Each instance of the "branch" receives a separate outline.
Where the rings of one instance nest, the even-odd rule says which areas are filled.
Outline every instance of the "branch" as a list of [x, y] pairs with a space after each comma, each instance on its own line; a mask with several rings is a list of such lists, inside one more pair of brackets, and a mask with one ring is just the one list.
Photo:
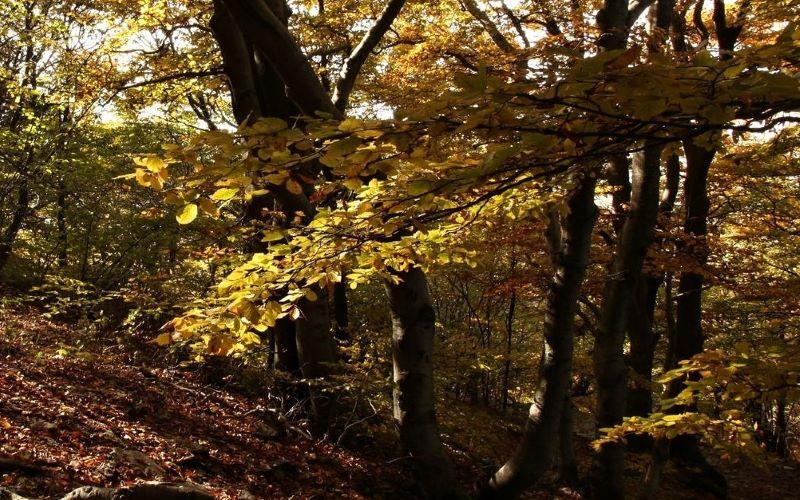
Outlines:
[[261, 0], [223, 0], [246, 37], [268, 60], [286, 87], [288, 96], [305, 115], [314, 116], [319, 112], [327, 113], [337, 118], [342, 116], [325, 91], [319, 79], [299, 45], [283, 23], [277, 17]]
[[383, 37], [399, 14], [406, 0], [389, 0], [384, 9], [378, 17], [374, 25], [369, 29], [360, 42], [344, 63], [333, 95], [333, 104], [339, 112], [343, 113], [347, 107], [351, 93], [358, 75], [367, 58]]
[[485, 13], [480, 9], [475, 0], [461, 0], [467, 11], [478, 21], [479, 21], [497, 46], [505, 53], [511, 53], [515, 52], [515, 48], [499, 30], [495, 24], [490, 20], [486, 13]]
[[139, 82], [132, 83], [120, 86], [117, 90], [122, 91], [131, 89], [165, 82], [174, 80], [195, 78], [224, 75], [224, 70], [221, 68], [213, 68], [208, 70], [190, 71], [167, 75]]
[[704, 23], [702, 17], [702, 15], [704, 0], [698, 0], [693, 11], [693, 23], [700, 34], [702, 41], [707, 41], [709, 37], [709, 32]]
[[645, 10], [652, 4], [654, 0], [639, 0], [629, 8], [628, 17], [628, 27], [633, 26], [638, 19]]

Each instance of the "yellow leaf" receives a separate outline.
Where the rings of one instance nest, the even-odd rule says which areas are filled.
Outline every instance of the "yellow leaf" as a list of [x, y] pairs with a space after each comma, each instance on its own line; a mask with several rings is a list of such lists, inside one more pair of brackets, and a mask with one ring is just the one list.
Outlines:
[[160, 346], [166, 346], [172, 343], [172, 337], [170, 333], [163, 333], [159, 335], [152, 341], [152, 342]]
[[234, 188], [220, 188], [211, 195], [211, 199], [223, 201], [231, 199], [237, 194], [238, 190]]
[[284, 238], [283, 232], [279, 230], [270, 230], [268, 231], [264, 231], [263, 234], [262, 241], [271, 242], [280, 240]]
[[359, 189], [362, 185], [362, 183], [360, 179], [356, 178], [349, 178], [342, 182], [347, 188], [354, 191], [355, 190]]
[[195, 203], [191, 203], [184, 206], [176, 215], [176, 219], [178, 223], [183, 224], [188, 224], [195, 220], [198, 214], [198, 207]]
[[162, 159], [157, 157], [134, 157], [134, 163], [138, 165], [146, 167], [149, 170], [153, 172], [158, 172], [163, 169], [167, 166], [166, 162]]

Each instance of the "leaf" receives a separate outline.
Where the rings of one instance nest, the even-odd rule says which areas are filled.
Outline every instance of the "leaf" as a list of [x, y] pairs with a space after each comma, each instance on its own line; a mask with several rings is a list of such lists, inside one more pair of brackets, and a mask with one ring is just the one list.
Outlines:
[[288, 179], [286, 183], [286, 186], [287, 190], [293, 194], [298, 195], [302, 193], [303, 191], [301, 185], [296, 181], [292, 179]]
[[208, 215], [214, 217], [219, 217], [219, 210], [217, 206], [213, 202], [207, 198], [199, 198], [198, 201], [199, 207]]
[[283, 130], [288, 128], [288, 123], [281, 119], [272, 117], [259, 118], [253, 125], [252, 128], [254, 132], [264, 134], [269, 134]]
[[146, 157], [134, 157], [134, 163], [141, 166], [145, 167], [152, 172], [157, 173], [163, 169], [166, 168], [167, 164], [163, 159], [157, 157], [151, 156]]
[[188, 224], [195, 220], [198, 214], [198, 207], [195, 203], [190, 203], [181, 208], [181, 209], [176, 215], [176, 219], [179, 224]]
[[239, 189], [233, 188], [220, 188], [211, 195], [211, 199], [223, 201], [232, 199], [237, 193]]
[[156, 344], [160, 346], [166, 346], [172, 343], [172, 337], [170, 333], [161, 333], [154, 339], [151, 342]]
[[263, 234], [262, 241], [268, 242], [277, 241], [284, 239], [285, 235], [281, 230], [270, 230], [268, 231], [264, 231]]
[[417, 196], [422, 195], [429, 192], [432, 188], [432, 184], [430, 181], [421, 179], [419, 180], [415, 180], [409, 183], [407, 188], [409, 195], [413, 196]]

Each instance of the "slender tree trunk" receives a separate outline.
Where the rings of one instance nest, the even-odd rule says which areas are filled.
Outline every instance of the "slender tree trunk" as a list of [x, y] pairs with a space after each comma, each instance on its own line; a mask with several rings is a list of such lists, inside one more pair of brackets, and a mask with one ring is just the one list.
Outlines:
[[502, 400], [501, 407], [504, 412], [507, 409], [509, 392], [511, 361], [510, 357], [512, 351], [513, 329], [513, 321], [516, 305], [516, 292], [512, 291], [509, 303], [509, 306], [506, 323], [506, 348], [505, 355], [506, 357], [504, 365], [502, 388]]
[[[691, 141], [685, 141], [684, 146], [687, 167], [684, 188], [685, 220], [683, 229], [687, 237], [691, 238], [689, 245], [694, 260], [700, 267], [707, 261], [708, 251], [706, 241], [709, 200], [707, 194], [707, 179], [709, 168], [715, 155], [715, 149], [709, 150], [695, 144]], [[703, 351], [702, 312], [702, 290], [704, 279], [702, 274], [692, 269], [680, 274], [676, 307], [677, 319], [676, 327], [679, 334], [675, 342], [675, 353], [678, 360], [688, 359]]]
[[58, 250], [57, 259], [58, 266], [62, 271], [67, 267], [68, 255], [68, 238], [66, 222], [66, 198], [67, 196], [65, 183], [62, 178], [59, 182], [58, 186], [57, 207]]
[[[659, 197], [660, 157], [660, 146], [652, 143], [646, 143], [643, 151], [636, 155], [633, 165], [633, 181], [631, 205], [620, 235], [615, 254], [612, 272], [607, 281], [601, 315], [594, 346], [594, 365], [597, 388], [597, 423], [599, 428], [612, 427], [622, 422], [625, 409], [627, 370], [623, 350], [629, 315], [633, 306], [636, 286], [648, 248], [650, 244], [657, 217]], [[592, 484], [594, 495], [599, 498], [624, 498], [622, 479], [624, 460], [624, 446], [620, 443], [608, 443], [602, 447], [597, 455], [592, 476]]]
[[441, 444], [436, 420], [433, 369], [433, 352], [435, 336], [435, 314], [429, 293], [426, 277], [421, 269], [415, 267], [396, 275], [402, 280], [398, 285], [385, 280], [392, 321], [392, 346], [394, 390], [394, 418], [399, 430], [402, 445], [412, 458], [419, 478], [431, 498], [445, 498], [455, 493], [454, 469]]
[[554, 277], [548, 297], [548, 303], [544, 326], [544, 346], [540, 369], [540, 379], [526, 425], [523, 439], [512, 458], [494, 474], [484, 492], [484, 498], [513, 498], [537, 481], [551, 465], [570, 384], [574, 334], [573, 330], [578, 298], [588, 262], [592, 232], [596, 215], [594, 200], [595, 179], [587, 176], [581, 182], [577, 190], [569, 197], [569, 213], [563, 226], [562, 249], [553, 248], [557, 256]]
[[[716, 152], [715, 148], [707, 149], [688, 140], [683, 142], [686, 156], [686, 178], [684, 182], [684, 195], [685, 213], [684, 232], [692, 240], [689, 246], [698, 265], [701, 266], [707, 261], [708, 251], [706, 240], [709, 203], [707, 192], [707, 178], [709, 169]], [[676, 322], [673, 342], [669, 349], [672, 367], [676, 367], [679, 361], [687, 359], [703, 351], [704, 341], [702, 326], [702, 290], [704, 279], [702, 274], [693, 269], [682, 272], [679, 279], [676, 306]], [[698, 436], [685, 435], [673, 439], [670, 448], [670, 455], [675, 463], [693, 471], [691, 480], [697, 486], [719, 497], [727, 497], [727, 483], [724, 477], [706, 461], [700, 449]], [[684, 381], [676, 380], [667, 389], [667, 397], [672, 397], [680, 392]], [[679, 411], [680, 407], [672, 410]]]

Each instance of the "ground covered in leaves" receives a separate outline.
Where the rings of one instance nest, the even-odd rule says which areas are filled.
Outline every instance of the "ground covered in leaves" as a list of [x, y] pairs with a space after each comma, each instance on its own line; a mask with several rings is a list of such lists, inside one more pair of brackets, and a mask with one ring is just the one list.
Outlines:
[[[119, 486], [147, 480], [196, 483], [222, 499], [283, 498], [415, 498], [420, 494], [400, 453], [390, 437], [348, 446], [316, 441], [300, 427], [282, 422], [273, 400], [212, 381], [200, 370], [183, 368], [142, 339], [137, 343], [106, 333], [47, 318], [43, 310], [22, 301], [0, 301], [0, 486], [32, 498], [57, 498], [76, 487], [86, 485]], [[512, 451], [520, 432], [494, 414], [459, 405], [443, 405], [442, 427], [452, 455], [457, 459], [463, 481], [475, 487]], [[800, 479], [794, 464], [782, 462], [761, 469], [741, 464], [720, 464], [731, 485], [731, 498], [792, 498], [800, 488]], [[678, 472], [667, 470], [661, 498], [704, 498], [684, 485]], [[528, 498], [581, 498], [580, 494], [544, 484]], [[647, 461], [641, 455], [630, 460], [629, 480], [635, 489]], [[579, 434], [577, 442], [581, 468], [588, 467], [588, 436]]]

